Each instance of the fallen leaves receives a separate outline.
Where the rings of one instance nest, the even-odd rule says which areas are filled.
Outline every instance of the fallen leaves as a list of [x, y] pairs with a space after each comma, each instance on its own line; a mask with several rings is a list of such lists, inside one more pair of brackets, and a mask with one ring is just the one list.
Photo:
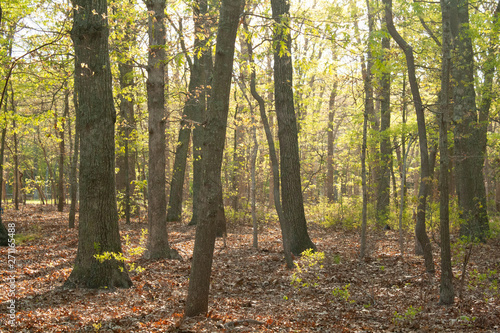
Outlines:
[[[439, 273], [432, 279], [423, 273], [423, 261], [420, 257], [408, 256], [402, 259], [397, 252], [397, 236], [393, 233], [372, 235], [372, 252], [362, 263], [358, 259], [358, 237], [356, 233], [329, 230], [310, 224], [310, 233], [319, 249], [325, 253], [324, 265], [313, 272], [314, 283], [298, 288], [292, 285], [294, 270], [287, 270], [284, 264], [277, 223], [265, 225], [259, 239], [261, 250], [253, 250], [251, 227], [242, 225], [228, 225], [227, 247], [223, 247], [222, 241], [217, 241], [213, 267], [209, 313], [202, 317], [183, 318], [184, 301], [186, 297], [194, 237], [194, 228], [177, 223], [168, 225], [170, 244], [177, 249], [184, 259], [151, 261], [136, 257], [133, 262], [146, 269], [141, 273], [130, 273], [134, 284], [130, 289], [107, 290], [63, 289], [62, 285], [71, 272], [77, 246], [77, 230], [68, 230], [64, 216], [46, 207], [28, 206], [22, 211], [5, 211], [4, 222], [15, 221], [18, 233], [36, 235], [17, 247], [16, 293], [17, 327], [5, 327], [7, 312], [0, 312], [1, 332], [249, 332], [278, 332], [287, 331], [318, 332], [449, 331], [474, 332], [499, 330], [500, 308], [499, 299], [488, 289], [500, 270], [500, 240], [491, 240], [487, 246], [477, 248], [469, 271], [477, 269], [476, 279], [486, 276], [471, 289], [465, 288], [463, 300], [450, 307], [438, 306], [439, 286]], [[12, 275], [6, 268], [7, 249], [2, 247], [0, 269], [0, 309], [4, 309], [8, 299], [6, 295], [6, 278]], [[130, 226], [121, 225], [122, 235], [128, 235], [131, 246], [137, 246], [146, 223], [134, 221]]]

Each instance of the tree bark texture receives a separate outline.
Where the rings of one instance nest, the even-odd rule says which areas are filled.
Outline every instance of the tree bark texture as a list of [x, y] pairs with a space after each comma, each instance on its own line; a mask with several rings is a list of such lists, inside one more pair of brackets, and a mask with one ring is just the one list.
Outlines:
[[115, 153], [114, 128], [116, 117], [113, 101], [111, 72], [110, 68], [108, 44], [107, 2], [103, 0], [74, 0], [74, 28], [71, 33], [75, 49], [75, 78], [78, 96], [77, 123], [81, 141], [80, 158], [80, 198], [79, 243], [74, 268], [65, 284], [70, 287], [79, 286], [88, 288], [117, 287], [130, 287], [132, 283], [122, 261], [106, 260], [100, 263], [93, 255], [107, 252], [122, 253], [118, 225], [115, 185]]
[[483, 170], [485, 155], [485, 150], [482, 146], [482, 133], [485, 129], [486, 125], [479, 122], [476, 106], [476, 95], [474, 85], [474, 63], [472, 41], [469, 31], [469, 0], [452, 0], [450, 4], [450, 28], [452, 36], [452, 68], [451, 72], [453, 92], [453, 120], [455, 124], [454, 137], [456, 181], [456, 187], [462, 223], [460, 230], [461, 235], [484, 240], [489, 228]]
[[441, 268], [440, 291], [440, 304], [447, 305], [453, 304], [454, 300], [453, 278], [451, 258], [450, 229], [449, 231], [449, 165], [448, 138], [449, 110], [451, 105], [450, 88], [451, 54], [450, 55], [451, 40], [449, 11], [450, 7], [450, 0], [441, 0], [442, 20], [442, 40], [441, 89], [440, 104], [441, 113], [439, 116], [439, 141], [440, 163], [439, 191], [440, 193], [440, 231], [441, 253]]
[[201, 196], [202, 202], [199, 221], [196, 231], [195, 242], [185, 312], [185, 316], [194, 316], [207, 311], [211, 271], [217, 224], [219, 219], [221, 199], [221, 168], [226, 135], [227, 119], [228, 114], [235, 42], [240, 14], [243, 8], [243, 0], [223, 0], [221, 6], [218, 32], [216, 43], [215, 63], [213, 75], [212, 91], [206, 120], [203, 150], [203, 184]]
[[429, 186], [428, 182], [430, 178], [427, 138], [424, 110], [416, 77], [413, 50], [411, 46], [405, 41], [397, 31], [394, 25], [392, 15], [392, 0], [384, 0], [386, 22], [389, 33], [403, 51], [405, 53], [408, 72], [408, 77], [413, 98], [414, 107], [417, 117], [417, 124], [419, 141], [421, 166], [420, 167], [420, 183], [418, 197], [418, 203], [416, 217], [416, 224], [415, 231], [418, 242], [421, 244], [422, 248], [427, 272], [432, 273], [435, 271], [432, 255], [432, 249], [430, 241], [426, 232], [425, 219], [426, 204]]
[[298, 257], [304, 250], [316, 248], [308, 234], [303, 202], [303, 198], [301, 186], [297, 123], [294, 109], [293, 92], [293, 67], [291, 53], [292, 49], [291, 44], [289, 6], [289, 2], [285, 0], [272, 0], [271, 3], [273, 19], [276, 25], [273, 38], [275, 101], [276, 111], [278, 122], [278, 134], [280, 150], [282, 196], [282, 205], [287, 225], [291, 252]]
[[146, 256], [153, 259], [164, 258], [170, 258], [170, 250], [166, 225], [166, 177], [165, 170], [166, 166], [165, 151], [166, 136], [165, 131], [165, 61], [166, 57], [165, 48], [166, 39], [165, 26], [165, 0], [147, 0], [146, 4], [148, 9], [149, 19], [148, 29], [149, 42], [147, 92], [148, 98], [149, 157], [148, 194], [149, 201], [148, 210], [148, 219], [149, 229], [148, 248]]
[[392, 154], [391, 139], [389, 133], [391, 117], [390, 103], [391, 85], [389, 57], [390, 49], [390, 40], [388, 36], [382, 37], [382, 58], [383, 68], [380, 79], [380, 146], [379, 175], [377, 187], [376, 216], [377, 222], [379, 226], [383, 226], [387, 224], [390, 207], [390, 187], [391, 165], [391, 158]]

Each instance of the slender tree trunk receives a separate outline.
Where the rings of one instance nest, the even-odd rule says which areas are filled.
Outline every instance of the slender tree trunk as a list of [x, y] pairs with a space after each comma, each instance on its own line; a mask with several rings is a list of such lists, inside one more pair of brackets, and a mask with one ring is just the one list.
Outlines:
[[77, 124], [81, 139], [80, 162], [80, 198], [79, 243], [74, 267], [66, 283], [67, 287], [103, 288], [130, 287], [132, 283], [123, 262], [112, 259], [100, 262], [93, 255], [107, 252], [122, 253], [119, 232], [115, 185], [115, 151], [114, 130], [116, 115], [113, 103], [111, 69], [109, 59], [107, 11], [107, 2], [103, 0], [75, 0], [74, 4], [72, 37], [75, 49], [75, 86], [78, 90]]
[[303, 198], [301, 186], [297, 123], [294, 109], [293, 92], [293, 69], [291, 53], [291, 37], [289, 28], [290, 22], [289, 10], [290, 4], [285, 0], [271, 0], [273, 19], [276, 25], [273, 39], [275, 94], [275, 102], [278, 121], [278, 134], [280, 147], [282, 202], [285, 219], [289, 228], [290, 249], [293, 254], [298, 256], [304, 251], [315, 247], [308, 234], [303, 202]]
[[165, 167], [166, 169], [165, 150], [165, 79], [164, 70], [166, 53], [164, 48], [166, 40], [165, 27], [165, 0], [146, 0], [149, 17], [149, 47], [147, 87], [149, 119], [148, 123], [149, 133], [149, 155], [148, 196], [149, 200], [148, 213], [149, 232], [147, 257], [152, 259], [165, 258], [170, 258], [170, 250], [166, 225], [166, 191], [165, 186], [166, 182]]
[[[363, 115], [363, 133], [361, 155], [361, 168], [362, 190], [362, 221], [361, 225], [360, 248], [360, 258], [362, 259], [366, 256], [367, 242], [366, 232], [367, 226], [367, 207], [368, 201], [367, 178], [366, 162], [367, 140], [368, 115], [367, 108], [367, 100], [370, 95], [365, 95], [365, 108]], [[366, 94], [366, 87], [367, 83], [366, 78], [369, 75], [365, 75], [365, 93]]]
[[418, 204], [416, 216], [417, 218], [415, 230], [416, 236], [418, 241], [422, 246], [425, 262], [425, 266], [428, 273], [434, 273], [435, 270], [432, 255], [432, 249], [431, 244], [426, 232], [425, 219], [426, 204], [429, 186], [428, 182], [430, 178], [426, 128], [424, 110], [416, 77], [413, 51], [410, 45], [398, 33], [394, 25], [392, 17], [392, 0], [384, 0], [386, 22], [389, 33], [403, 51], [406, 57], [408, 76], [412, 93], [414, 105], [417, 117], [417, 122], [419, 141], [421, 166], [420, 167], [420, 184], [418, 196]]
[[401, 166], [401, 189], [400, 193], [399, 212], [399, 243], [401, 255], [403, 258], [404, 254], [404, 240], [403, 217], [405, 203], [406, 185], [407, 161], [412, 144], [414, 140], [411, 138], [408, 143], [408, 146], [406, 150], [403, 150], [403, 154]]
[[[4, 188], [0, 185], [0, 246], [8, 246], [9, 244], [8, 240], [9, 240], [8, 232], [6, 228], [3, 223], [2, 208], [2, 204], [1, 200], [3, 193]], [[5, 146], [5, 141], [7, 130], [7, 122], [5, 122], [5, 126], [2, 130], [0, 148], [0, 184], [3, 184], [4, 179], [3, 176], [3, 166]], [[4, 110], [4, 114], [6, 116], [7, 108], [5, 103]], [[1, 6], [0, 9], [1, 11]]]
[[15, 107], [14, 102], [13, 91], [11, 91], [11, 96], [10, 94], [12, 107], [13, 109], [14, 117], [12, 121], [13, 123], [13, 128], [14, 132], [13, 136], [14, 146], [14, 173], [15, 177], [14, 188], [14, 200], [15, 210], [19, 210], [19, 199], [20, 181], [19, 173], [20, 175], [19, 166], [18, 143], [16, 127], [15, 112]]
[[[119, 116], [120, 122], [118, 127], [120, 142], [124, 148], [124, 153], [119, 153], [116, 160], [118, 171], [116, 175], [117, 187], [117, 191], [123, 195], [123, 202], [119, 202], [125, 214], [126, 224], [130, 224], [131, 211], [133, 206], [132, 202], [133, 188], [131, 184], [135, 179], [135, 162], [134, 155], [130, 149], [132, 141], [131, 134], [135, 127], [134, 114], [134, 98], [132, 90], [135, 84], [133, 67], [131, 61], [122, 61], [118, 64], [119, 70], [120, 91], [119, 100]], [[129, 51], [128, 47], [125, 52]]]
[[390, 102], [391, 86], [389, 58], [390, 48], [390, 38], [385, 36], [382, 39], [382, 47], [384, 68], [381, 74], [380, 81], [380, 98], [381, 112], [380, 131], [381, 135], [380, 144], [380, 158], [379, 177], [377, 186], [376, 217], [379, 226], [383, 226], [387, 223], [390, 207], [390, 175], [392, 150], [389, 132], [391, 115], [390, 108]]
[[[61, 122], [61, 127], [62, 127], [59, 131], [60, 140], [59, 145], [59, 168], [58, 191], [58, 206], [57, 208], [59, 212], [63, 211], [65, 203], [64, 178], [64, 168], [65, 146], [65, 132], [64, 128], [65, 124], [64, 118]], [[70, 92], [66, 85], [65, 91], [64, 108], [63, 118], [69, 117], [69, 98]]]
[[329, 202], [335, 202], [334, 179], [334, 162], [333, 158], [334, 148], [334, 131], [335, 109], [335, 101], [337, 94], [337, 90], [338, 82], [336, 79], [330, 95], [329, 106], [329, 114], [327, 140], [327, 173], [326, 186], [327, 198]]
[[[77, 172], [78, 168], [79, 143], [80, 142], [79, 137], [78, 126], [75, 126], [74, 145], [73, 155], [71, 168], [70, 181], [70, 193], [71, 201], [69, 215], [69, 228], [74, 228], [75, 224], [76, 208], [78, 200], [77, 196], [78, 190]], [[78, 107], [76, 103], [75, 109]]]
[[[193, 193], [193, 211], [192, 218], [188, 225], [196, 225], [199, 218], [199, 211], [201, 204], [201, 200], [200, 196], [203, 179], [202, 159], [204, 136], [204, 129], [202, 125], [206, 115], [207, 102], [210, 95], [210, 84], [209, 80], [212, 76], [213, 63], [212, 58], [212, 47], [203, 44], [202, 40], [197, 46], [201, 52], [199, 63], [200, 81], [202, 85], [199, 94], [199, 98], [200, 102], [197, 109], [192, 116], [194, 126], [192, 132], [193, 169], [193, 183], [192, 187]], [[198, 5], [198, 13], [196, 12], [197, 8], [195, 8], [195, 16], [199, 26], [200, 32], [207, 37], [211, 34], [210, 30], [213, 24], [209, 17], [208, 5], [207, 0], [199, 0]]]
[[450, 19], [450, 0], [441, 0], [442, 20], [442, 59], [441, 82], [441, 94], [440, 98], [441, 110], [439, 117], [439, 141], [440, 163], [439, 192], [440, 190], [440, 231], [441, 253], [441, 268], [440, 291], [440, 304], [447, 305], [453, 304], [454, 300], [453, 278], [451, 258], [450, 236], [449, 223], [449, 167], [448, 144], [448, 132], [450, 97], [450, 81], [451, 61], [450, 46], [451, 48]]
[[202, 193], [202, 206], [200, 210], [200, 217], [196, 232], [192, 263], [185, 312], [185, 316], [194, 316], [207, 311], [211, 270], [217, 228], [221, 191], [221, 167], [225, 142], [231, 83], [235, 42], [240, 14], [243, 8], [243, 0], [223, 0], [221, 5], [215, 57], [215, 64], [213, 76], [212, 90], [205, 128], [206, 132], [203, 153], [203, 166], [204, 171]]
[[[265, 106], [265, 102], [264, 100], [257, 91], [256, 84], [256, 78], [255, 63], [253, 55], [253, 47], [251, 38], [249, 34], [247, 41], [247, 46], [251, 70], [250, 88], [253, 98], [258, 102], [260, 115], [265, 132], [268, 145], [270, 161], [271, 161], [272, 176], [273, 203], [276, 209], [282, 232], [282, 236], [285, 260], [288, 268], [293, 268], [293, 262], [290, 250], [289, 236], [287, 232], [289, 232], [281, 204], [280, 189], [279, 164], [270, 123], [266, 114]], [[244, 22], [244, 27], [247, 32], [249, 32], [247, 22]]]

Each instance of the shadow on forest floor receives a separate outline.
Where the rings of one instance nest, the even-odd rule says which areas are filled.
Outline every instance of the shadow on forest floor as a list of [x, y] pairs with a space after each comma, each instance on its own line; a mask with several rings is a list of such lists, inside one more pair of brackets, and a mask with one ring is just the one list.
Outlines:
[[[134, 257], [134, 262], [144, 268], [143, 272], [130, 274], [134, 284], [129, 290], [66, 290], [60, 287], [70, 274], [77, 247], [77, 231], [67, 229], [67, 213], [58, 213], [48, 207], [28, 206], [19, 212], [8, 210], [4, 213], [4, 223], [15, 222], [17, 234], [36, 234], [37, 237], [28, 238], [16, 248], [16, 269], [13, 274], [7, 267], [7, 248], [0, 248], [0, 332], [221, 332], [225, 331], [246, 332], [408, 332], [477, 331], [494, 332], [500, 330], [500, 297], [497, 284], [500, 277], [500, 239], [495, 239], [474, 247], [465, 282], [463, 296], [450, 307], [439, 306], [439, 253], [437, 245], [433, 245], [437, 273], [433, 279], [424, 274], [423, 259], [410, 255], [400, 257], [397, 231], [371, 232], [369, 257], [361, 263], [358, 259], [359, 237], [356, 232], [329, 229], [316, 225], [310, 225], [310, 235], [325, 259], [295, 259], [300, 269], [286, 270], [282, 256], [281, 235], [277, 223], [262, 224], [259, 237], [259, 250], [253, 249], [251, 226], [228, 224], [227, 246], [223, 247], [222, 240], [217, 240], [213, 267], [209, 313], [204, 316], [184, 319], [182, 315], [187, 289], [195, 228], [179, 223], [168, 223], [170, 244], [183, 256], [183, 261], [169, 260], [152, 261]], [[16, 327], [7, 325], [7, 310], [9, 287], [5, 280], [13, 275], [16, 280]], [[131, 246], [138, 246], [142, 231], [148, 224], [134, 220], [130, 226], [120, 224], [122, 235], [129, 235]], [[462, 266], [460, 248], [455, 247], [454, 264], [455, 286], [459, 282]], [[408, 239], [406, 248], [413, 249], [413, 241]]]

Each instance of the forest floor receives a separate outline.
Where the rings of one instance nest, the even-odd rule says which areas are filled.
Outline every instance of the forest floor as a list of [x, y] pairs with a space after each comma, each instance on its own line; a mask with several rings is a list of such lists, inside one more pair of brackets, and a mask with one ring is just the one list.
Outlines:
[[[252, 248], [252, 228], [246, 225], [229, 224], [226, 248], [221, 240], [216, 241], [208, 315], [191, 318], [183, 318], [195, 229], [179, 223], [168, 224], [170, 244], [182, 255], [183, 260], [149, 261], [136, 256], [130, 259], [145, 271], [129, 273], [134, 283], [130, 289], [105, 290], [67, 289], [61, 287], [70, 273], [77, 249], [77, 231], [67, 229], [67, 213], [57, 213], [51, 206], [24, 206], [20, 211], [6, 210], [3, 215], [4, 224], [16, 222], [16, 268], [13, 272], [7, 266], [8, 248], [0, 248], [0, 332], [495, 332], [500, 332], [500, 298], [497, 283], [500, 278], [500, 239], [491, 239], [485, 244], [473, 246], [462, 293], [453, 306], [439, 306], [439, 246], [434, 244], [435, 277], [424, 274], [423, 259], [412, 255], [399, 256], [398, 231], [370, 232], [369, 257], [361, 263], [358, 259], [359, 237], [358, 232], [324, 227], [311, 223], [309, 227], [311, 237], [325, 258], [311, 256], [295, 260], [301, 269], [286, 269], [283, 258], [280, 233], [277, 223], [262, 224], [259, 237], [259, 250]], [[122, 237], [128, 235], [130, 245], [124, 245], [125, 252], [139, 245], [143, 228], [147, 228], [145, 221], [134, 220], [129, 227], [120, 221]], [[459, 245], [453, 245], [455, 288], [460, 284], [465, 249]], [[8, 326], [8, 310], [10, 287], [6, 280], [15, 276], [15, 296], [16, 312], [15, 327]], [[413, 248], [413, 241], [407, 240], [407, 249]]]

